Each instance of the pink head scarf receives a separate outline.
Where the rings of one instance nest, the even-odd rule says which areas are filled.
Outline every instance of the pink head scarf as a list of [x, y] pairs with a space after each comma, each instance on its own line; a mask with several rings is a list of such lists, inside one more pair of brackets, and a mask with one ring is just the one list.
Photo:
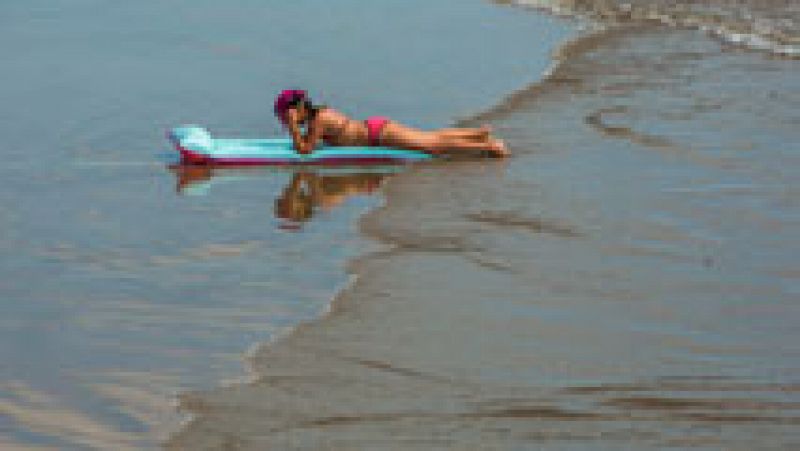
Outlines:
[[281, 122], [286, 123], [285, 114], [291, 104], [299, 100], [304, 100], [307, 96], [306, 91], [289, 89], [290, 90], [284, 90], [275, 98], [274, 107], [274, 114], [279, 118]]

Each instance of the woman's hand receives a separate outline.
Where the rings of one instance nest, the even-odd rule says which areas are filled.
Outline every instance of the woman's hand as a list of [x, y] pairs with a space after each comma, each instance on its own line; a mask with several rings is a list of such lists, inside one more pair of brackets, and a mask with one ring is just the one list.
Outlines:
[[313, 150], [313, 146], [309, 145], [309, 143], [305, 141], [305, 139], [302, 140], [294, 143], [294, 147], [297, 152], [297, 153], [305, 155], [311, 153]]
[[309, 119], [307, 127], [307, 133], [303, 134], [301, 126], [301, 114], [295, 109], [289, 109], [286, 113], [287, 124], [292, 136], [295, 150], [300, 154], [308, 154], [312, 152], [316, 146], [317, 142], [321, 141], [322, 132], [322, 128], [318, 122], [317, 118], [313, 118]]

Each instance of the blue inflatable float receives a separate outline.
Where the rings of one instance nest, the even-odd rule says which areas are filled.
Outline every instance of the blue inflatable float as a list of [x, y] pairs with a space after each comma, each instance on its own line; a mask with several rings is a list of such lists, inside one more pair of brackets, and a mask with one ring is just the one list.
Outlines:
[[239, 139], [215, 138], [203, 127], [190, 125], [173, 128], [167, 135], [180, 154], [182, 163], [189, 164], [229, 165], [234, 166], [257, 165], [367, 165], [408, 164], [432, 159], [431, 155], [421, 152], [380, 147], [322, 147], [309, 154], [299, 154], [295, 150], [291, 139], [285, 138], [253, 139]]

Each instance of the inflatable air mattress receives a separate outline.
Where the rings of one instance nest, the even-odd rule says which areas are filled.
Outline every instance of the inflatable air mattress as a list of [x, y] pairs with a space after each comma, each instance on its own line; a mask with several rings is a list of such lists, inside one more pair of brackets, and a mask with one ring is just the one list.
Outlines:
[[322, 147], [309, 154], [299, 154], [294, 150], [292, 140], [287, 138], [255, 139], [237, 139], [215, 138], [204, 128], [197, 126], [182, 126], [171, 130], [167, 135], [180, 154], [182, 163], [189, 164], [234, 165], [367, 165], [406, 164], [432, 159], [430, 155], [420, 152], [380, 147]]

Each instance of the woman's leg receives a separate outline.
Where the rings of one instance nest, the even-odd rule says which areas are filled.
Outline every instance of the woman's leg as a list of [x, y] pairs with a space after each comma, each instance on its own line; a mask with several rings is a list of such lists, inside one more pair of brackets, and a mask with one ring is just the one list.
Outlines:
[[468, 139], [476, 141], [488, 141], [491, 137], [491, 128], [485, 125], [479, 128], [447, 128], [434, 131], [441, 136]]
[[449, 152], [470, 151], [489, 151], [495, 156], [503, 157], [509, 154], [502, 141], [490, 138], [483, 141], [477, 141], [459, 136], [444, 133], [425, 131], [405, 126], [395, 122], [389, 122], [384, 127], [381, 134], [381, 144], [386, 146], [418, 150], [437, 154]]
[[508, 156], [509, 153], [503, 141], [497, 139], [491, 138], [485, 141], [476, 141], [469, 139], [448, 137], [447, 136], [439, 138], [430, 151], [436, 154], [441, 153], [475, 151], [479, 152], [484, 151], [490, 152], [492, 156], [503, 157]]

